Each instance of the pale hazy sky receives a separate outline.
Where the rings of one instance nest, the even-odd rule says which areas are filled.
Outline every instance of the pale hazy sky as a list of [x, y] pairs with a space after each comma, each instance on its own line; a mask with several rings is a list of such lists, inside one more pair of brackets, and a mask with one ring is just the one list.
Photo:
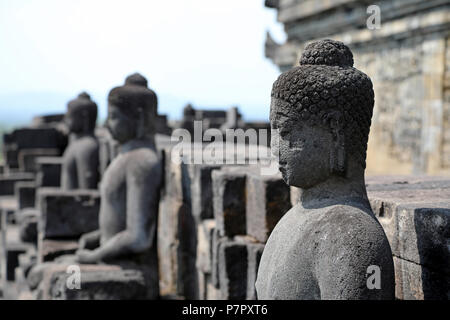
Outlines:
[[190, 100], [195, 106], [207, 108], [223, 108], [238, 104], [246, 119], [267, 119], [269, 114], [270, 88], [280, 71], [264, 56], [265, 30], [270, 30], [278, 41], [283, 41], [283, 29], [276, 21], [276, 11], [264, 7], [264, 0], [129, 0], [125, 1], [99, 0], [0, 0], [0, 122], [7, 122], [10, 113], [33, 114], [58, 111], [63, 113], [67, 101], [83, 90], [88, 91], [99, 105], [102, 117], [106, 112], [106, 99], [108, 91], [114, 86], [122, 84], [126, 75], [138, 71], [148, 78], [150, 87], [155, 90], [160, 99], [160, 112], [168, 114], [172, 118], [181, 116], [183, 105]]

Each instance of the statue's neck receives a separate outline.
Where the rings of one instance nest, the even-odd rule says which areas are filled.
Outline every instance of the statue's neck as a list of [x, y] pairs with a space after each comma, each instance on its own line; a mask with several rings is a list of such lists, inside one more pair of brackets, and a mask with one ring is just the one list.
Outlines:
[[335, 176], [330, 177], [329, 179], [317, 185], [307, 189], [300, 189], [300, 197], [299, 204], [306, 209], [323, 207], [338, 204], [345, 204], [358, 202], [368, 206], [368, 200], [365, 186], [364, 173], [362, 173], [355, 177], [347, 178]]

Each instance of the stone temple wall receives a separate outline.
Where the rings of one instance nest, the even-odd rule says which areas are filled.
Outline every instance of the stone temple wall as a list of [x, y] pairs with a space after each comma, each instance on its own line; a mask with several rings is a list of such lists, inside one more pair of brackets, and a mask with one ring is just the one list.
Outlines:
[[[324, 38], [330, 38], [341, 41], [350, 47], [354, 55], [355, 66], [370, 76], [373, 82], [375, 93], [375, 105], [368, 151], [367, 172], [371, 174], [450, 174], [449, 80], [450, 6], [447, 1], [437, 0], [420, 1], [416, 0], [382, 0], [374, 3], [370, 1], [352, 0], [329, 1], [325, 0], [279, 0], [266, 2], [266, 6], [276, 8], [278, 12], [278, 21], [284, 24], [288, 40], [283, 44], [277, 44], [268, 33], [266, 44], [266, 56], [284, 71], [298, 64], [298, 60], [303, 49], [309, 42]], [[381, 29], [368, 30], [366, 23], [370, 15], [366, 10], [371, 3], [380, 7]]]

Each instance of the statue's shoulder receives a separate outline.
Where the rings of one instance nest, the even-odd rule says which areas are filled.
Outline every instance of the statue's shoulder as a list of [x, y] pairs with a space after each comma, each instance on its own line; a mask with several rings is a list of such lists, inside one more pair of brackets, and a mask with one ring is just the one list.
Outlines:
[[75, 148], [84, 149], [82, 150], [91, 151], [95, 151], [99, 149], [99, 143], [98, 139], [94, 136], [88, 136], [80, 138], [78, 141], [75, 142]]
[[159, 175], [162, 169], [162, 160], [160, 156], [157, 151], [153, 148], [147, 147], [143, 147], [134, 150], [127, 155], [127, 167], [130, 174], [140, 176]]
[[386, 251], [389, 247], [386, 236], [382, 227], [369, 208], [365, 209], [357, 206], [349, 205], [336, 205], [328, 208], [316, 223], [317, 231], [331, 241], [328, 242], [344, 248], [348, 248], [351, 252], [353, 249], [352, 245], [359, 247], [366, 247], [368, 251]]

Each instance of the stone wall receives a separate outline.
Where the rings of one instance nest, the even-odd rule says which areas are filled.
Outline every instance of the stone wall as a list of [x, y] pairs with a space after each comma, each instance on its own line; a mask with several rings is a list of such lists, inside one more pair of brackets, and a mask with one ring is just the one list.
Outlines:
[[366, 25], [369, 15], [366, 10], [372, 3], [367, 1], [353, 0], [328, 1], [324, 0], [280, 0], [266, 2], [267, 6], [278, 9], [278, 20], [284, 24], [288, 40], [282, 45], [278, 44], [268, 35], [266, 43], [266, 55], [283, 71], [297, 64], [301, 53], [306, 44], [312, 41], [324, 38], [330, 38], [342, 41], [351, 48], [355, 59], [355, 66], [370, 76], [374, 84], [375, 96], [375, 105], [368, 151], [367, 174], [401, 174], [422, 173], [433, 174], [450, 173], [449, 104], [448, 84], [450, 21], [450, 8], [447, 1], [437, 0], [422, 1], [414, 0], [382, 0], [374, 3], [380, 7], [381, 29], [369, 30]]

